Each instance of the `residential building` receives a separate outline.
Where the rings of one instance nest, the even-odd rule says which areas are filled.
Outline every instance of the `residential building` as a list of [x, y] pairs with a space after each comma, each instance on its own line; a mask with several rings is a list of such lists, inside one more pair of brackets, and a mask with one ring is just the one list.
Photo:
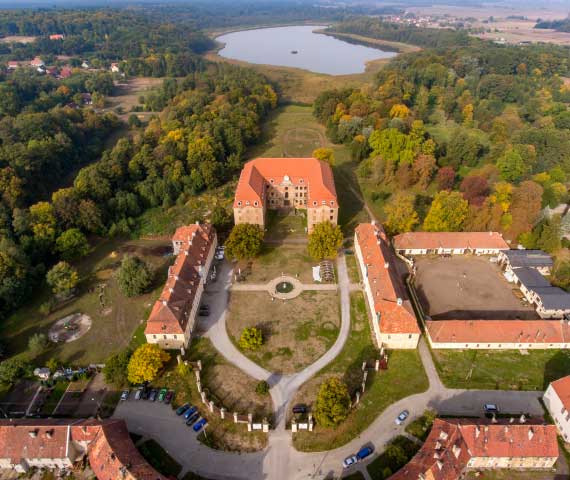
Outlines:
[[30, 66], [36, 68], [42, 67], [45, 65], [43, 61], [40, 57], [36, 57], [30, 62]]
[[49, 39], [52, 40], [63, 40], [65, 38], [63, 34], [51, 34], [50, 36], [49, 34]]
[[541, 250], [514, 249], [501, 252], [498, 257], [499, 263], [504, 266], [506, 275], [510, 275], [514, 269], [526, 267], [538, 270], [541, 274], [546, 275], [550, 274], [553, 263], [552, 256]]
[[551, 382], [548, 387], [543, 397], [544, 404], [554, 421], [560, 434], [566, 442], [570, 442], [570, 375]]
[[119, 73], [120, 71], [119, 64], [117, 63], [111, 63], [111, 65], [110, 69], [112, 73]]
[[172, 239], [174, 253], [177, 257], [174, 263], [169, 269], [166, 284], [159, 298], [154, 305], [146, 324], [145, 335], [148, 343], [154, 343], [165, 349], [177, 349], [187, 347], [191, 338], [205, 284], [212, 264], [217, 243], [216, 230], [210, 225], [197, 224], [181, 227], [177, 230]]
[[59, 74], [59, 78], [64, 79], [66, 79], [72, 76], [72, 72], [73, 74], [71, 67], [67, 66], [65, 66], [61, 68]]
[[402, 276], [398, 270], [397, 260], [392, 249], [389, 239], [381, 226], [371, 222], [371, 224], [361, 224], [356, 228], [354, 246], [364, 284], [367, 300], [372, 316], [372, 322], [376, 339], [379, 347], [384, 346], [388, 348], [416, 348], [419, 341], [420, 332], [415, 315], [404, 285]]
[[140, 454], [130, 438], [125, 422], [117, 419], [106, 420], [44, 419], [2, 419], [0, 423], [0, 469], [12, 470], [18, 473], [25, 473], [34, 468], [53, 470], [69, 469], [87, 457], [93, 471], [99, 480], [113, 480], [117, 479], [134, 480], [146, 479], [159, 480], [167, 479], [156, 471]]
[[501, 251], [510, 249], [508, 245], [500, 233], [496, 232], [407, 232], [394, 237], [393, 241], [395, 250], [400, 254], [405, 255], [450, 254], [463, 254], [472, 253], [480, 255], [496, 255]]
[[9, 61], [7, 65], [7, 68], [10, 70], [14, 70], [20, 67], [20, 63], [17, 61]]
[[249, 223], [258, 225], [264, 229], [266, 225], [267, 210], [291, 210], [295, 209], [306, 210], [307, 214], [307, 229], [310, 234], [315, 225], [322, 222], [330, 222], [336, 226], [338, 219], [338, 204], [332, 171], [329, 163], [313, 158], [258, 158], [246, 163], [243, 169], [237, 186], [233, 208], [235, 224]]
[[401, 469], [388, 479], [393, 480], [456, 480], [471, 470], [494, 470], [498, 469], [531, 470], [545, 470], [552, 469], [559, 457], [559, 451], [555, 426], [531, 423], [512, 423], [503, 419], [494, 424], [490, 421], [467, 419], [444, 419], [436, 418], [428, 437], [416, 455]]

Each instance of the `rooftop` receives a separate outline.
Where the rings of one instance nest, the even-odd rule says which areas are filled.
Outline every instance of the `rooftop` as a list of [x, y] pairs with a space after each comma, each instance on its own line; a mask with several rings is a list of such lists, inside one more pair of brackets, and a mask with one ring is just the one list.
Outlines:
[[515, 273], [520, 282], [528, 289], [534, 289], [534, 287], [551, 287], [550, 282], [541, 274], [534, 268], [528, 267], [522, 267], [516, 269]]
[[549, 254], [541, 250], [534, 250], [514, 249], [505, 251], [504, 253], [507, 257], [512, 268], [527, 267], [532, 267], [536, 268], [541, 267], [553, 267], [553, 260]]
[[543, 287], [535, 287], [532, 289], [538, 296], [543, 306], [547, 310], [570, 310], [570, 294], [561, 288], [548, 285]]
[[450, 249], [495, 249], [508, 250], [509, 246], [503, 238], [501, 234], [497, 232], [408, 232], [393, 237], [394, 245], [397, 250], [412, 249], [437, 249], [441, 248]]
[[564, 377], [552, 382], [551, 385], [554, 390], [557, 394], [560, 399], [566, 410], [570, 411], [570, 375]]

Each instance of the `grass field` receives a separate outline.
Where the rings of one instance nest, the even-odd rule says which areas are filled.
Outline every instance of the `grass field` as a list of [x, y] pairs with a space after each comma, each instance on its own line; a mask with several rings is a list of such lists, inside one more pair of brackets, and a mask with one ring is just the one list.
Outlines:
[[[301, 432], [294, 434], [293, 444], [298, 451], [321, 451], [333, 449], [343, 445], [355, 438], [370, 425], [371, 421], [379, 415], [387, 406], [404, 397], [424, 391], [428, 388], [428, 380], [423, 369], [418, 353], [414, 350], [395, 350], [389, 352], [389, 370], [377, 372], [369, 372], [366, 391], [357, 407], [352, 411], [347, 420], [336, 428], [327, 429], [317, 426], [317, 433]], [[336, 359], [300, 388], [293, 403], [313, 404], [321, 384], [328, 378], [335, 376], [342, 378], [352, 393], [359, 385], [362, 378], [362, 361], [377, 359], [377, 351], [372, 341], [363, 293], [358, 292], [351, 295], [351, 332], [343, 350]]]
[[340, 323], [339, 301], [335, 292], [319, 292], [305, 291], [297, 298], [285, 301], [272, 301], [267, 292], [231, 292], [227, 323], [228, 333], [237, 346], [244, 327], [258, 327], [263, 332], [264, 344], [255, 351], [240, 349], [243, 353], [255, 362], [272, 372], [287, 373], [296, 372], [313, 363], [331, 347], [338, 336]]
[[357, 258], [354, 254], [346, 254], [345, 256], [347, 267], [349, 278], [351, 282], [356, 284], [360, 282], [360, 276]]
[[545, 390], [551, 381], [567, 375], [570, 370], [570, 353], [563, 350], [549, 350], [533, 351], [523, 354], [518, 350], [431, 350], [441, 379], [448, 388], [527, 390]]
[[[49, 299], [49, 291], [47, 286], [38, 289], [28, 305], [20, 309], [0, 324], [0, 334], [5, 340], [10, 349], [9, 354], [26, 354], [28, 340], [32, 334], [40, 332], [47, 333], [51, 325], [61, 318], [74, 313], [80, 312], [89, 315], [92, 321], [92, 327], [84, 336], [73, 342], [58, 344], [49, 350], [40, 360], [54, 357], [63, 362], [78, 365], [85, 365], [89, 363], [102, 363], [111, 354], [127, 346], [131, 340], [133, 333], [146, 319], [154, 301], [158, 296], [162, 288], [167, 267], [172, 257], [164, 257], [164, 252], [170, 243], [162, 241], [131, 241], [107, 240], [98, 244], [90, 255], [82, 260], [77, 266], [80, 276], [80, 284], [76, 295], [47, 316], [40, 314], [40, 305]], [[156, 269], [154, 288], [150, 293], [132, 298], [126, 298], [119, 290], [115, 275], [122, 258], [126, 253], [139, 255]], [[98, 286], [104, 285], [103, 306], [99, 302]]]
[[432, 425], [436, 414], [434, 411], [426, 411], [422, 415], [411, 422], [405, 427], [405, 431], [410, 434], [414, 436], [422, 441], [425, 441], [431, 430]]

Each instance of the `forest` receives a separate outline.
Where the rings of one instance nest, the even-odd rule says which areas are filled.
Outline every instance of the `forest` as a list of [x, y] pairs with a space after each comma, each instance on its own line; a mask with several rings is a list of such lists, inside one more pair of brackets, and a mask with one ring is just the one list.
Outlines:
[[[499, 231], [515, 244], [520, 243], [529, 248], [542, 248], [552, 253], [561, 253], [561, 218], [556, 216], [542, 217], [543, 207], [553, 207], [568, 201], [567, 180], [570, 175], [570, 92], [567, 49], [551, 45], [524, 46], [505, 46], [488, 43], [481, 49], [477, 39], [466, 44], [429, 49], [399, 56], [377, 74], [374, 84], [362, 88], [323, 92], [314, 104], [314, 115], [326, 126], [329, 139], [348, 145], [358, 166], [358, 174], [370, 199], [380, 205], [388, 231], [393, 234], [416, 229], [432, 231]], [[340, 23], [336, 30], [364, 35], [377, 31], [384, 32], [386, 27], [379, 20]], [[570, 279], [560, 275], [555, 281], [567, 288]], [[442, 35], [442, 45], [447, 41], [447, 32], [431, 31], [430, 36]]]

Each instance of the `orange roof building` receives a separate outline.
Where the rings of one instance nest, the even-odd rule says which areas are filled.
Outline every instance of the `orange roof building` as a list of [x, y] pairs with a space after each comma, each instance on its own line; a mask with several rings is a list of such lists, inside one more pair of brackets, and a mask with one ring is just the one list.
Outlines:
[[363, 279], [369, 307], [373, 317], [373, 325], [378, 345], [390, 348], [416, 348], [419, 340], [420, 330], [400, 272], [397, 261], [389, 240], [382, 227], [374, 223], [370, 224], [361, 224], [356, 228], [355, 237], [355, 249]]
[[166, 283], [159, 298], [154, 304], [145, 329], [145, 335], [148, 343], [155, 343], [166, 349], [171, 349], [187, 347], [190, 340], [202, 294], [214, 256], [217, 240], [215, 229], [210, 225], [195, 224], [178, 228], [172, 239], [173, 249], [176, 259], [173, 265], [169, 268]]
[[547, 470], [553, 467], [559, 456], [556, 427], [552, 425], [545, 425], [534, 423], [512, 423], [504, 420], [494, 424], [489, 421], [466, 419], [438, 419], [434, 421], [431, 432], [419, 452], [401, 469], [388, 479], [393, 480], [455, 480], [462, 477], [465, 472], [471, 470], [502, 469], [533, 470]]
[[497, 255], [500, 251], [509, 249], [508, 245], [500, 233], [496, 232], [407, 232], [394, 237], [393, 241], [395, 250], [399, 253], [405, 255], [448, 254], [463, 254], [468, 253]]
[[99, 480], [166, 480], [166, 478], [156, 471], [141, 455], [133, 444], [124, 421], [115, 419], [109, 420], [34, 419], [9, 419], [0, 421], [0, 469], [7, 469], [22, 473], [28, 472], [32, 468], [49, 469], [69, 469], [87, 456], [92, 469]]
[[315, 224], [327, 221], [336, 225], [338, 220], [338, 203], [332, 170], [328, 163], [314, 158], [258, 158], [246, 163], [241, 173], [236, 190], [234, 204], [234, 218], [235, 224], [247, 223], [260, 225], [261, 229], [266, 227], [266, 210], [288, 210], [299, 209], [307, 211], [307, 229], [310, 234]]
[[545, 405], [553, 419], [560, 433], [566, 442], [570, 441], [570, 374], [550, 383], [544, 394], [543, 399]]

